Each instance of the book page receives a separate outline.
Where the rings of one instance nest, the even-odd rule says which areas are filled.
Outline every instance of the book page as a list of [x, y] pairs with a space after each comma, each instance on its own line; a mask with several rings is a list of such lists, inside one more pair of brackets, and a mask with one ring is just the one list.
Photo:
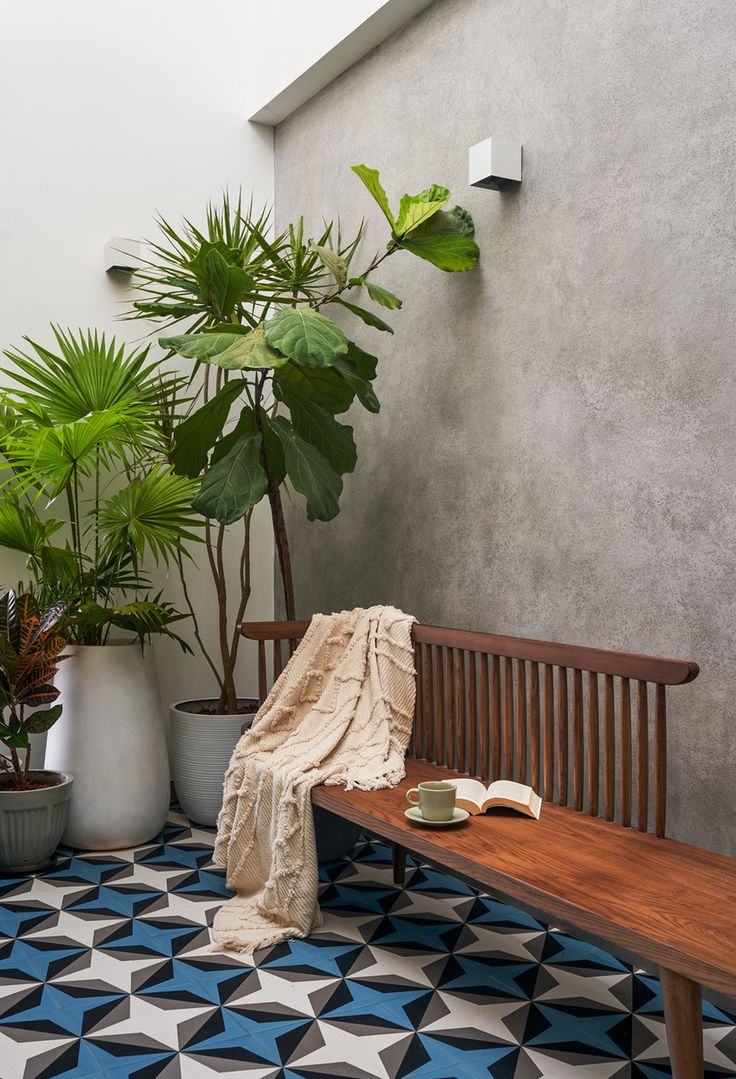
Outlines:
[[471, 779], [460, 779], [452, 781], [456, 789], [456, 805], [472, 813], [480, 812], [482, 804], [486, 797], [487, 793], [486, 787], [479, 781]]
[[533, 789], [529, 786], [506, 780], [499, 780], [490, 784], [486, 793], [486, 798], [497, 799], [502, 799], [530, 806], [534, 793]]
[[541, 811], [542, 801], [538, 794], [529, 786], [509, 781], [496, 781], [489, 786], [486, 798], [482, 806], [483, 811], [494, 806], [504, 806], [512, 808], [526, 815], [539, 819]]

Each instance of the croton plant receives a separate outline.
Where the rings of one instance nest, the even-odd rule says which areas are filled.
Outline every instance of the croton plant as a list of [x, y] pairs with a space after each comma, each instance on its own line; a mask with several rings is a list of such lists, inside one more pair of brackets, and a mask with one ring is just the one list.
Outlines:
[[10, 755], [0, 754], [0, 769], [9, 774], [9, 785], [22, 791], [30, 785], [31, 744], [30, 735], [46, 732], [60, 718], [62, 706], [56, 703], [60, 691], [52, 684], [68, 640], [57, 631], [66, 611], [65, 604], [56, 604], [44, 612], [33, 595], [26, 593], [19, 595], [9, 589], [0, 598], [0, 740], [8, 749]]

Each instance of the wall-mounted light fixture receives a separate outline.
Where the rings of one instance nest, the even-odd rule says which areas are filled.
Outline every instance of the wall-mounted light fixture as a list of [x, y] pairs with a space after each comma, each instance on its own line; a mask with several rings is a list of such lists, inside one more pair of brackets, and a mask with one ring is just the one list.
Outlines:
[[143, 255], [143, 246], [140, 242], [124, 238], [116, 237], [107, 241], [104, 250], [104, 264], [106, 273], [132, 274], [140, 266]]
[[499, 136], [492, 136], [471, 147], [469, 153], [469, 182], [471, 186], [496, 190], [500, 190], [509, 183], [519, 183], [522, 178], [522, 144], [515, 140]]

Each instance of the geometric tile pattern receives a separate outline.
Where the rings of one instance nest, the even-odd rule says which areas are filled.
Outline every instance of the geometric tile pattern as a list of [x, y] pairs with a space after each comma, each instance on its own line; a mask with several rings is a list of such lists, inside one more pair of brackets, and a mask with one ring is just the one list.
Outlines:
[[[249, 958], [210, 952], [207, 927], [227, 892], [222, 871], [211, 865], [213, 830], [191, 827], [183, 816], [174, 812], [160, 838], [140, 848], [95, 855], [62, 850], [55, 866], [32, 878], [0, 878], [0, 1079], [106, 1076], [116, 1079], [202, 1079], [215, 1075], [261, 1079], [463, 1079], [559, 1079], [660, 1079], [670, 1074], [658, 983], [604, 952], [556, 930], [429, 867], [410, 861], [405, 890], [393, 886], [389, 850], [367, 838], [348, 859], [321, 867], [324, 928], [306, 941], [289, 941]], [[736, 1077], [736, 1029], [734, 1018], [707, 1004], [703, 1010], [708, 1077]]]

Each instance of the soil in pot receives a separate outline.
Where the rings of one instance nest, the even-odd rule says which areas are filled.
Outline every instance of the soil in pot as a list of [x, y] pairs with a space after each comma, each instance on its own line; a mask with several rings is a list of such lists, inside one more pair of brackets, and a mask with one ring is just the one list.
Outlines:
[[[25, 785], [21, 788], [17, 787], [11, 774], [0, 775], [0, 791], [11, 791], [20, 792], [28, 790], [37, 790], [44, 789], [60, 785], [64, 780], [62, 773], [35, 773], [31, 770]], [[32, 778], [37, 775], [41, 778]]]
[[[195, 699], [179, 703], [175, 707], [181, 711], [196, 715], [216, 716], [222, 714], [218, 709], [218, 701], [212, 697], [205, 699]], [[259, 702], [253, 698], [237, 698], [237, 715], [250, 716], [258, 710]]]

